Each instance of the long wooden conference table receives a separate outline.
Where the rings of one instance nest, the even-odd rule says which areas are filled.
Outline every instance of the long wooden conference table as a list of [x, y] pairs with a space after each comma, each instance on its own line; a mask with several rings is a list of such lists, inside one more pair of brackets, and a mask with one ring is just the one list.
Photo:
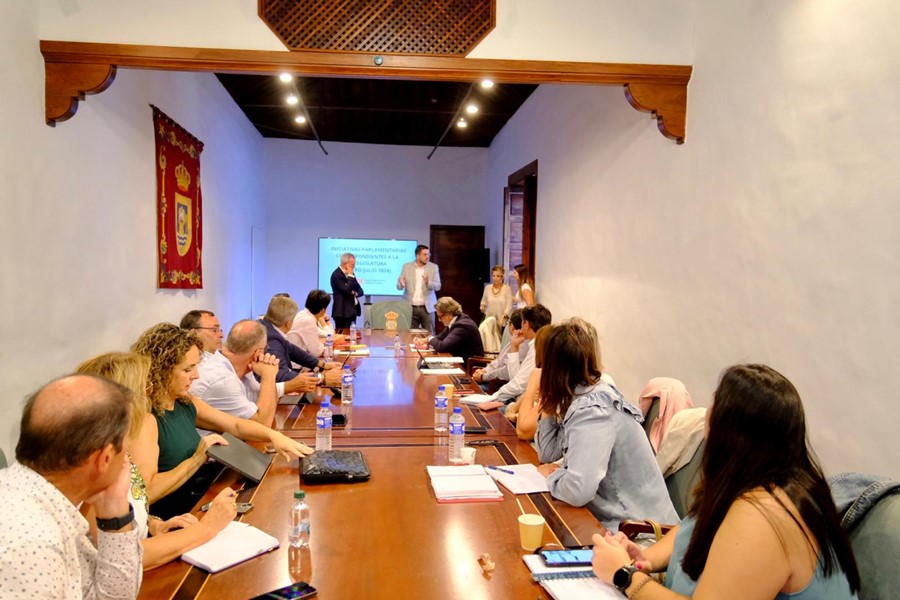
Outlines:
[[[347, 416], [347, 426], [333, 430], [334, 448], [361, 450], [372, 473], [370, 481], [350, 484], [305, 485], [299, 478], [299, 461], [277, 457], [257, 487], [228, 470], [200, 503], [207, 501], [223, 486], [243, 487], [238, 500], [253, 503], [253, 509], [238, 518], [280, 539], [280, 548], [213, 575], [179, 560], [145, 573], [140, 599], [247, 599], [301, 580], [317, 588], [320, 598], [549, 598], [544, 589], [532, 581], [519, 542], [517, 497], [501, 486], [503, 502], [437, 503], [426, 472], [426, 465], [448, 465], [448, 436], [433, 432], [433, 397], [440, 383], [450, 383], [445, 376], [423, 375], [417, 370], [418, 355], [405, 349], [397, 356], [384, 332], [375, 331], [361, 340], [369, 346], [370, 356], [349, 359], [356, 370], [353, 404], [333, 400], [332, 409]], [[518, 496], [526, 512], [542, 514], [546, 520], [543, 543], [569, 545], [588, 544], [592, 535], [603, 528], [588, 510], [560, 503], [545, 492]], [[517, 439], [514, 428], [503, 415], [462, 405], [467, 426], [485, 426], [486, 435], [467, 435], [467, 440], [494, 439], [498, 445], [478, 447], [475, 462], [484, 465], [539, 463], [533, 446]], [[284, 434], [314, 446], [316, 404], [279, 407], [275, 422]], [[311, 512], [311, 540], [309, 549], [290, 548], [287, 538], [288, 514], [296, 489], [305, 489]], [[496, 565], [493, 571], [483, 572], [478, 559], [487, 552]]]

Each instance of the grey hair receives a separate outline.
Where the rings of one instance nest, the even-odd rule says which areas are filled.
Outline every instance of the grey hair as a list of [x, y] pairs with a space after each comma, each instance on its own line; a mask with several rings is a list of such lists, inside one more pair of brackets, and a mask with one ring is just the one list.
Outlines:
[[257, 321], [247, 319], [239, 321], [233, 325], [229, 333], [225, 342], [225, 348], [237, 355], [247, 354], [256, 349], [260, 343], [265, 341], [267, 336], [265, 327]]
[[340, 262], [341, 266], [342, 266], [347, 263], [351, 259], [355, 259], [355, 255], [351, 253], [343, 253], [340, 258]]
[[435, 309], [442, 313], [451, 315], [455, 317], [462, 313], [462, 308], [460, 304], [451, 297], [445, 296], [438, 300], [435, 305]]
[[280, 327], [288, 321], [293, 319], [299, 310], [297, 303], [289, 297], [277, 296], [271, 299], [265, 315], [265, 319]]

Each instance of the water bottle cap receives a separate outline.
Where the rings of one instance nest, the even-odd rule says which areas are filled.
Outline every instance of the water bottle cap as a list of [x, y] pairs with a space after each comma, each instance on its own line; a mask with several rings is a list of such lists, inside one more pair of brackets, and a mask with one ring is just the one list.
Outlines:
[[444, 384], [443, 384], [439, 386], [439, 390], [442, 392], [445, 392], [446, 390], [446, 388]]
[[301, 490], [299, 490], [294, 492], [294, 499], [297, 500], [301, 500], [305, 499], [305, 491]]
[[461, 414], [461, 407], [457, 406], [453, 408], [454, 415], [455, 414]]
[[321, 408], [328, 408], [329, 406], [329, 402], [328, 398], [323, 398], [321, 401]]
[[350, 366], [348, 365], [344, 365], [343, 369], [346, 371], [350, 371]]

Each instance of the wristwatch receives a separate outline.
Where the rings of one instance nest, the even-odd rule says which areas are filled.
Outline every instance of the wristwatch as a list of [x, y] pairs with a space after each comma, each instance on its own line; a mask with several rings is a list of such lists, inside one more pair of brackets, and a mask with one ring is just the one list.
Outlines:
[[625, 590], [631, 585], [633, 574], [639, 571], [639, 569], [633, 565], [625, 565], [616, 571], [613, 576], [612, 582], [615, 588], [627, 596]]
[[108, 519], [102, 519], [98, 517], [96, 519], [97, 528], [102, 531], [116, 531], [126, 526], [134, 521], [135, 517], [133, 507], [129, 503], [129, 510], [127, 514], [119, 517]]
[[317, 382], [317, 386], [322, 386], [325, 380], [325, 377], [323, 373], [319, 372], [320, 373], [317, 373], [318, 380]]

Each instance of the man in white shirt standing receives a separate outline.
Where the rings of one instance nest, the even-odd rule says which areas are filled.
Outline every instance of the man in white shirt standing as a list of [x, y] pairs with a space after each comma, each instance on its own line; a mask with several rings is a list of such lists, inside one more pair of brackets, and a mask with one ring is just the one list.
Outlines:
[[[277, 358], [265, 352], [267, 341], [266, 328], [256, 320], [243, 320], [236, 323], [230, 331], [222, 349], [217, 351], [198, 365], [199, 377], [191, 386], [190, 392], [215, 408], [239, 418], [254, 420], [268, 427], [272, 426], [279, 397], [284, 394], [284, 382], [276, 384], [279, 362]], [[315, 390], [315, 379], [309, 379], [306, 391]]]
[[424, 245], [418, 245], [415, 251], [416, 259], [404, 265], [396, 285], [397, 289], [404, 291], [404, 298], [412, 305], [411, 328], [421, 328], [433, 333], [433, 319], [432, 314], [435, 310], [436, 294], [441, 288], [439, 269], [435, 263], [429, 262], [430, 256], [429, 248]]
[[[129, 499], [131, 474], [123, 441], [131, 424], [131, 392], [120, 385], [98, 377], [78, 375], [61, 378], [49, 383], [30, 398], [24, 408], [16, 454], [17, 462], [0, 473], [0, 598], [104, 599], [133, 599], [138, 595], [142, 574], [142, 549]], [[91, 540], [88, 523], [78, 508], [83, 502], [91, 504], [95, 510], [98, 538], [96, 546]]]

